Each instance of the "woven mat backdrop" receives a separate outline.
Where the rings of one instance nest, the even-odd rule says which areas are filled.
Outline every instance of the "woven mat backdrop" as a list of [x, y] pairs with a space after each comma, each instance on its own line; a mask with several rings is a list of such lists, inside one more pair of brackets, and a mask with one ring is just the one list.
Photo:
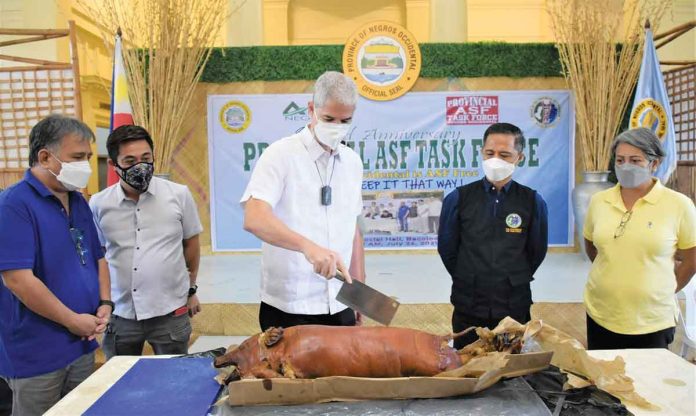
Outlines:
[[[192, 320], [193, 332], [191, 343], [200, 335], [239, 335], [248, 336], [259, 332], [258, 317], [259, 304], [204, 304], [202, 312]], [[452, 304], [402, 304], [392, 322], [392, 326], [413, 328], [436, 334], [445, 334], [451, 332], [451, 326]], [[548, 324], [563, 330], [586, 346], [586, 313], [583, 303], [554, 303], [540, 302], [532, 305], [531, 312], [532, 319], [539, 319]], [[670, 346], [670, 351], [680, 355], [685, 335], [683, 325], [677, 325], [674, 341]], [[686, 359], [696, 362], [696, 350], [689, 349]], [[379, 324], [366, 318], [365, 325], [372, 326]], [[686, 305], [681, 301], [680, 306], [683, 312]]]
[[[260, 331], [258, 324], [258, 316], [259, 304], [204, 304], [201, 312], [192, 319], [193, 332], [189, 344], [193, 344], [199, 336], [210, 335], [233, 335], [250, 336]], [[451, 331], [450, 322], [452, 310], [452, 306], [448, 304], [402, 304], [393, 322], [394, 326], [414, 328], [436, 334], [445, 334]], [[531, 313], [533, 319], [539, 319], [568, 333], [586, 346], [585, 317], [585, 309], [581, 303], [537, 303], [532, 306]], [[684, 334], [683, 326], [677, 326], [674, 342], [670, 346], [670, 351], [680, 355]], [[692, 362], [696, 362], [696, 350], [690, 349], [686, 358]], [[100, 366], [104, 361], [104, 357], [100, 348], [97, 352], [97, 362]], [[146, 343], [144, 354], [149, 355], [153, 354], [152, 348]], [[365, 325], [376, 325], [373, 321], [366, 319]], [[683, 311], [685, 306], [682, 301], [680, 305]]]
[[[204, 304], [202, 312], [193, 319], [193, 330], [196, 335], [250, 335], [260, 332], [258, 321], [259, 304]], [[452, 304], [402, 304], [392, 322], [391, 326], [412, 328], [436, 334], [445, 334], [451, 332]], [[532, 319], [540, 319], [551, 325], [564, 330], [584, 344], [586, 344], [585, 325], [585, 313], [584, 306], [580, 303], [537, 303], [532, 306]], [[365, 325], [372, 326], [379, 324], [366, 318]]]
[[[258, 322], [259, 304], [216, 303], [202, 305], [202, 311], [192, 319], [193, 332], [189, 344], [193, 344], [199, 336], [250, 336], [261, 331]], [[392, 322], [391, 326], [413, 328], [435, 334], [446, 334], [451, 332], [451, 326], [452, 304], [402, 304]], [[532, 306], [531, 314], [533, 319], [540, 319], [549, 324], [562, 329], [586, 345], [585, 326], [585, 309], [581, 303], [537, 303]], [[100, 365], [105, 360], [100, 348], [97, 353], [97, 361]], [[146, 343], [144, 354], [149, 355], [153, 354], [151, 347]], [[374, 326], [379, 324], [366, 318], [364, 324], [368, 326]]]
[[[197, 87], [189, 111], [183, 126], [184, 138], [181, 143], [173, 152], [172, 171], [172, 180], [189, 186], [197, 203], [204, 229], [201, 236], [202, 254], [211, 254], [209, 182], [207, 131], [207, 96], [221, 94], [268, 94], [307, 93], [312, 91], [313, 81], [255, 81], [251, 82], [218, 84], [200, 83]], [[566, 89], [564, 78], [485, 78], [419, 79], [412, 91], [466, 91], [489, 90], [537, 90]], [[244, 232], [241, 230], [230, 230], [230, 232]], [[572, 252], [574, 248], [564, 249]], [[576, 146], [576, 155], [580, 153]], [[576, 166], [580, 162], [576, 157]]]

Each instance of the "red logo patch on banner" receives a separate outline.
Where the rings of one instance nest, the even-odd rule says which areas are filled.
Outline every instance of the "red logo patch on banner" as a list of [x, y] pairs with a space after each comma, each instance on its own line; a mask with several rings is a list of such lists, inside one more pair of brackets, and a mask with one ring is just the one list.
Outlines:
[[499, 115], [498, 96], [463, 96], [459, 97], [446, 97], [446, 125], [464, 125], [491, 124], [499, 121]]

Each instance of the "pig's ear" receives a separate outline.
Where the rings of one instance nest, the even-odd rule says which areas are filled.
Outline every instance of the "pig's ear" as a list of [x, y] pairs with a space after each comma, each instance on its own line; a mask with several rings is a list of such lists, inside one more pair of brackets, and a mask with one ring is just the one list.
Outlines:
[[271, 327], [264, 332], [264, 344], [266, 347], [270, 347], [276, 344], [282, 339], [284, 330], [282, 327], [277, 328], [275, 327]]

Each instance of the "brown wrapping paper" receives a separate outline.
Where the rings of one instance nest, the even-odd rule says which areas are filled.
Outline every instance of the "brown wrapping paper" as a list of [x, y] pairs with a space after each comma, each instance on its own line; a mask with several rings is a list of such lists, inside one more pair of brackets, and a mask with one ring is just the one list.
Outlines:
[[[592, 384], [618, 398], [625, 404], [632, 404], [650, 410], [660, 410], [659, 407], [649, 402], [638, 394], [635, 390], [632, 379], [625, 374], [625, 361], [619, 356], [611, 361], [597, 359], [590, 356], [581, 343], [564, 332], [538, 320], [527, 323], [525, 336], [535, 341], [542, 351], [553, 351], [554, 354], [551, 363], [569, 374], [568, 385], [572, 388], [581, 388]], [[513, 326], [518, 323], [510, 318], [505, 318], [499, 325]]]

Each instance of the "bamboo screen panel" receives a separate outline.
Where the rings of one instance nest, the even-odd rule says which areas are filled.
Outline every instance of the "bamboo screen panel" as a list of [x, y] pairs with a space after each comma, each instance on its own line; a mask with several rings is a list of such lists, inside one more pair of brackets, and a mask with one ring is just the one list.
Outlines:
[[31, 128], [40, 120], [46, 116], [53, 113], [75, 116], [75, 89], [73, 73], [73, 69], [37, 69], [8, 70], [0, 72], [0, 169], [5, 170], [24, 169], [28, 167], [28, 138]]
[[696, 65], [692, 65], [688, 67], [671, 70], [664, 73], [665, 85], [671, 102], [676, 138], [677, 159], [680, 161], [696, 161]]

